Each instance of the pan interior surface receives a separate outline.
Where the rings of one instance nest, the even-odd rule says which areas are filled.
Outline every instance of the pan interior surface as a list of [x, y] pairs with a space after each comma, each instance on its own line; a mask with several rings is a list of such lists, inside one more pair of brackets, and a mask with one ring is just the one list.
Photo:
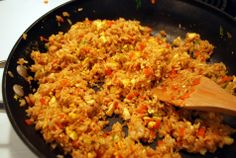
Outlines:
[[[182, 1], [163, 0], [154, 5], [150, 4], [149, 1], [142, 1], [142, 6], [138, 9], [134, 0], [103, 0], [98, 2], [95, 0], [86, 0], [76, 1], [76, 0], [65, 4], [53, 10], [42, 17], [26, 30], [27, 38], [25, 41], [21, 36], [12, 50], [7, 61], [4, 72], [3, 85], [3, 96], [8, 116], [15, 130], [25, 143], [40, 157], [57, 157], [58, 154], [62, 154], [61, 149], [52, 150], [49, 144], [46, 144], [39, 132], [35, 131], [33, 126], [26, 126], [24, 121], [26, 118], [25, 107], [19, 107], [19, 102], [14, 99], [13, 85], [18, 84], [22, 86], [26, 95], [33, 91], [34, 88], [37, 88], [37, 83], [32, 83], [31, 85], [20, 76], [18, 74], [16, 69], [18, 59], [23, 58], [29, 62], [28, 65], [29, 67], [33, 62], [30, 57], [31, 50], [44, 50], [44, 44], [40, 40], [40, 36], [47, 37], [60, 31], [65, 32], [70, 28], [70, 23], [66, 22], [60, 25], [58, 23], [55, 19], [56, 15], [62, 15], [63, 12], [68, 12], [70, 15], [69, 20], [73, 23], [84, 20], [86, 17], [92, 20], [97, 19], [117, 19], [120, 17], [127, 19], [138, 20], [142, 22], [140, 24], [150, 26], [153, 30], [154, 34], [164, 29], [168, 34], [167, 38], [171, 41], [178, 36], [184, 37], [186, 32], [195, 32], [200, 34], [202, 38], [207, 40], [215, 46], [214, 54], [210, 62], [217, 62], [221, 61], [225, 63], [228, 69], [230, 74], [236, 74], [236, 45], [232, 42], [236, 40], [236, 23], [217, 10], [207, 9], [207, 7], [203, 7], [199, 4], [191, 4], [190, 2]], [[208, 154], [204, 156], [182, 152], [184, 158], [222, 157], [227, 158], [233, 158], [236, 153], [236, 144], [234, 143], [233, 145], [225, 147], [216, 151], [214, 154]], [[236, 127], [235, 118], [227, 118], [228, 122], [232, 127]], [[10, 71], [14, 77], [9, 76]], [[230, 33], [231, 37], [227, 37]]]

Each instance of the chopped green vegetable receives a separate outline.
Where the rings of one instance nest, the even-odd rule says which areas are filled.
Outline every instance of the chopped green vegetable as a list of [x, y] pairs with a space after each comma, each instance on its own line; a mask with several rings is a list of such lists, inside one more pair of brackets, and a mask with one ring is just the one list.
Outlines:
[[136, 2], [136, 7], [137, 9], [141, 8], [141, 4], [142, 4], [141, 0], [135, 0]]
[[220, 25], [219, 32], [221, 39], [224, 35], [224, 31], [222, 25]]

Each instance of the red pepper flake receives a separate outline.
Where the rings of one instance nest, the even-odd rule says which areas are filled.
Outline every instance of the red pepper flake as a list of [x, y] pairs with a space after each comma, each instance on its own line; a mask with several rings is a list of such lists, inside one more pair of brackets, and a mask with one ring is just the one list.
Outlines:
[[31, 124], [32, 126], [33, 122], [31, 119], [27, 119], [26, 118], [25, 123], [30, 126]]
[[179, 136], [182, 137], [185, 135], [185, 128], [181, 127], [180, 129], [179, 127]]
[[113, 70], [109, 68], [105, 68], [105, 74], [109, 76], [112, 74]]
[[149, 67], [150, 68], [144, 68], [143, 71], [145, 76], [148, 77], [153, 75], [154, 74], [154, 70], [153, 69]]
[[206, 128], [202, 127], [200, 127], [197, 132], [196, 135], [199, 137], [204, 137], [205, 136]]

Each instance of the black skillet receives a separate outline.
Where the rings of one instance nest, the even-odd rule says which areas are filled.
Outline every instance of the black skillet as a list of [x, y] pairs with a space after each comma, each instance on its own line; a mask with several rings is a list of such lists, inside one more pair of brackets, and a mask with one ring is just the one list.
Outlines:
[[[6, 111], [11, 122], [15, 130], [20, 137], [33, 152], [38, 156], [52, 158], [61, 153], [60, 149], [52, 150], [48, 144], [46, 144], [39, 132], [36, 132], [32, 126], [25, 125], [26, 113], [24, 112], [25, 108], [20, 108], [17, 100], [13, 99], [14, 93], [12, 88], [14, 84], [22, 85], [24, 90], [25, 94], [32, 92], [32, 88], [38, 88], [36, 83], [29, 85], [16, 71], [17, 62], [18, 58], [23, 58], [29, 61], [28, 67], [32, 64], [32, 60], [30, 58], [30, 51], [40, 49], [42, 52], [45, 48], [43, 42], [40, 41], [40, 36], [48, 37], [52, 34], [58, 33], [58, 31], [67, 31], [70, 26], [69, 22], [65, 18], [65, 22], [59, 25], [58, 24], [55, 19], [55, 15], [62, 15], [62, 12], [67, 11], [70, 15], [69, 19], [74, 23], [80, 20], [84, 20], [86, 17], [90, 19], [116, 19], [120, 17], [139, 20], [143, 25], [147, 25], [153, 28], [153, 32], [154, 34], [160, 30], [164, 30], [169, 34], [168, 39], [170, 40], [179, 35], [184, 36], [186, 32], [196, 32], [201, 34], [202, 38], [208, 40], [215, 45], [215, 53], [209, 62], [214, 62], [223, 61], [227, 66], [230, 74], [236, 74], [236, 23], [233, 19], [218, 10], [212, 8], [195, 1], [183, 0], [158, 0], [158, 4], [152, 5], [150, 4], [149, 0], [142, 0], [141, 7], [137, 5], [136, 0], [81, 0], [77, 1], [72, 1], [61, 6], [55, 9], [43, 16], [32, 25], [24, 32], [28, 35], [26, 41], [21, 38], [17, 41], [8, 58], [5, 68], [3, 78], [3, 97]], [[215, 154], [208, 154], [204, 156], [182, 152], [183, 157], [188, 158], [201, 158], [205, 157], [208, 158], [212, 157], [223, 158], [234, 158], [236, 154], [236, 144], [217, 150]], [[236, 118], [232, 118], [227, 122], [236, 128]], [[14, 78], [10, 77], [8, 73], [10, 71], [14, 76]], [[83, 8], [82, 10], [78, 8]]]

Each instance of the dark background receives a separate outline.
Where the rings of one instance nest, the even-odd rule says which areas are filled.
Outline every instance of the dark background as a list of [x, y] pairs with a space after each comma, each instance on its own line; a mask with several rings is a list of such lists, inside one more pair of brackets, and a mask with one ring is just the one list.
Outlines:
[[224, 11], [229, 14], [235, 18], [236, 18], [236, 0], [195, 0], [197, 1], [201, 1], [209, 4], [210, 5], [214, 6], [218, 8], [223, 11]]

